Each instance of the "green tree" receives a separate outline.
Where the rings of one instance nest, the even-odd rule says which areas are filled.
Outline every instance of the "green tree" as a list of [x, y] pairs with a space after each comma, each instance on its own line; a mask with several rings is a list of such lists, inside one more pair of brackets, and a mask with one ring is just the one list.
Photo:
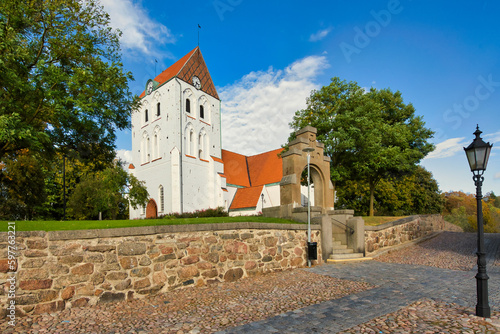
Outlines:
[[[377, 215], [394, 215], [398, 216], [405, 215], [442, 213], [444, 201], [440, 192], [436, 181], [429, 172], [419, 165], [412, 174], [397, 178], [381, 179], [374, 194], [374, 210]], [[357, 215], [367, 215], [369, 206], [369, 184], [365, 181], [350, 181], [344, 186], [338, 188], [337, 195], [339, 199], [337, 203], [338, 208], [354, 209]]]
[[47, 196], [46, 201], [38, 211], [39, 218], [60, 220], [63, 219], [64, 205], [64, 191], [66, 194], [66, 202], [76, 187], [87, 175], [101, 171], [113, 165], [114, 164], [103, 159], [89, 160], [81, 158], [78, 153], [71, 151], [65, 154], [58, 152], [53, 158], [48, 165], [45, 175], [45, 192]]
[[146, 205], [149, 198], [147, 190], [143, 182], [138, 180], [135, 176], [129, 174], [118, 164], [100, 172], [90, 173], [82, 178], [81, 182], [77, 184], [68, 201], [68, 207], [75, 219], [96, 219], [101, 212], [108, 219], [126, 218], [129, 203], [135, 209], [141, 205]]
[[31, 220], [36, 214], [37, 209], [44, 201], [46, 197], [44, 179], [46, 174], [46, 170], [36, 155], [24, 149], [22, 152], [18, 152], [13, 156], [5, 159], [0, 165], [0, 216], [3, 219], [27, 219]]
[[119, 33], [109, 28], [109, 17], [96, 0], [29, 0], [25, 1], [0, 1], [0, 159], [26, 148], [51, 155], [58, 149], [77, 151], [82, 157], [91, 159], [95, 153], [106, 156], [107, 161], [111, 161], [114, 154], [115, 130], [129, 127], [129, 115], [136, 107], [137, 102], [129, 91], [128, 82], [133, 79], [129, 72], [124, 72], [119, 47]]
[[399, 91], [393, 92], [389, 89], [379, 90], [372, 88], [367, 92], [356, 83], [343, 81], [335, 77], [329, 85], [311, 93], [305, 109], [297, 111], [290, 125], [295, 131], [307, 125], [317, 127], [317, 139], [325, 144], [325, 154], [331, 158], [331, 179], [335, 186], [346, 184], [347, 181], [365, 181], [369, 188], [369, 213], [372, 217], [376, 185], [383, 179], [411, 174], [415, 169], [420, 160], [433, 150], [434, 146], [426, 141], [432, 137], [433, 132], [425, 127], [422, 117], [415, 115], [415, 110], [412, 104], [405, 104]]

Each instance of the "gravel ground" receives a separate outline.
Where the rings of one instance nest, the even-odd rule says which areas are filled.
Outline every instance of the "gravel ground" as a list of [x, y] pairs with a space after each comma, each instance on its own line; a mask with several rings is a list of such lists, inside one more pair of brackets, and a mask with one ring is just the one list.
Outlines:
[[473, 315], [473, 310], [452, 303], [448, 303], [427, 299], [422, 299], [396, 312], [374, 319], [371, 321], [342, 332], [340, 333], [490, 333], [492, 334], [500, 332], [500, 323], [498, 317], [498, 313], [490, 319], [485, 319], [481, 317], [477, 317]]
[[[396, 312], [375, 319], [371, 321], [352, 328], [342, 333], [500, 333], [500, 312], [490, 304], [491, 312], [491, 319], [486, 319], [475, 316], [475, 309], [463, 307], [456, 304], [433, 300], [423, 299]], [[473, 269], [477, 261], [477, 234], [473, 233], [443, 232], [434, 238], [418, 244], [379, 256], [375, 260], [381, 262], [423, 265], [452, 270], [469, 271]], [[497, 245], [496, 259], [491, 265], [500, 265], [500, 249]], [[499, 235], [489, 235], [490, 242], [498, 244]]]
[[307, 272], [302, 270], [294, 270], [269, 274], [241, 280], [233, 283], [225, 282], [209, 286], [188, 288], [133, 301], [107, 304], [84, 308], [68, 309], [57, 313], [19, 318], [15, 328], [10, 327], [5, 323], [0, 325], [0, 333], [142, 333], [209, 333], [259, 320], [328, 300], [335, 299], [371, 288], [369, 284], [361, 282], [353, 282]]
[[444, 232], [433, 238], [418, 244], [381, 255], [375, 259], [376, 261], [392, 263], [399, 263], [417, 265], [424, 265], [446, 269], [467, 271], [472, 270], [476, 263], [477, 259], [476, 253], [477, 243], [476, 234], [472, 233]]

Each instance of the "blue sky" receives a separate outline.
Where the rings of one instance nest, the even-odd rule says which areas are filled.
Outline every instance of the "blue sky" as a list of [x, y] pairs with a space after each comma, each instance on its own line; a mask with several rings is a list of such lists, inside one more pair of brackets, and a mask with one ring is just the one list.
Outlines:
[[[223, 148], [249, 155], [277, 148], [285, 142], [290, 132], [288, 125], [296, 110], [303, 108], [311, 91], [329, 83], [331, 78], [337, 76], [348, 81], [355, 81], [362, 87], [388, 88], [401, 91], [405, 102], [415, 105], [416, 112], [436, 134], [432, 140], [437, 149], [421, 162], [425, 168], [432, 172], [442, 191], [459, 190], [474, 193], [475, 189], [463, 148], [473, 141], [476, 124], [480, 126], [485, 140], [494, 144], [484, 183], [483, 192], [493, 191], [500, 195], [500, 99], [500, 3], [492, 0], [464, 1], [311, 1], [252, 1], [246, 0], [164, 1], [101, 0], [105, 8], [110, 13], [112, 26], [121, 30], [124, 67], [137, 79], [130, 86], [134, 93], [141, 94], [147, 81], [197, 46], [199, 33], [200, 47], [222, 101], [222, 120]], [[128, 158], [131, 147], [130, 130], [118, 135], [117, 150], [122, 157]]]

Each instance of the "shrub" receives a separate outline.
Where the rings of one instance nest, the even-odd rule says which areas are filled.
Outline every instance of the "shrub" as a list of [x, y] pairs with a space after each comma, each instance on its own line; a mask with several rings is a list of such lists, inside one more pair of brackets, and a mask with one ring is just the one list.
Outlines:
[[211, 208], [203, 210], [197, 210], [193, 212], [177, 213], [173, 213], [159, 216], [158, 218], [165, 219], [191, 218], [212, 217], [226, 217], [228, 216], [228, 212], [223, 209], [225, 208], [221, 207], [218, 207], [214, 209]]

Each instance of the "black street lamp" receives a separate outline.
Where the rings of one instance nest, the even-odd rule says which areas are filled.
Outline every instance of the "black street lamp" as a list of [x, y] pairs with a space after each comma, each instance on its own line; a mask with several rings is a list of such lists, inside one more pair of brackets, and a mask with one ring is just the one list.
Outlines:
[[484, 236], [481, 187], [484, 179], [483, 174], [486, 169], [491, 149], [493, 145], [489, 143], [485, 143], [480, 137], [481, 132], [478, 126], [474, 134], [476, 137], [470, 145], [464, 149], [466, 153], [471, 170], [473, 173], [473, 178], [476, 188], [477, 210], [477, 226], [478, 230], [477, 253], [478, 258], [477, 262], [478, 266], [478, 272], [476, 276], [477, 288], [477, 296], [476, 315], [481, 317], [490, 318], [490, 308], [488, 302], [488, 276], [486, 272], [486, 261], [484, 249]]

